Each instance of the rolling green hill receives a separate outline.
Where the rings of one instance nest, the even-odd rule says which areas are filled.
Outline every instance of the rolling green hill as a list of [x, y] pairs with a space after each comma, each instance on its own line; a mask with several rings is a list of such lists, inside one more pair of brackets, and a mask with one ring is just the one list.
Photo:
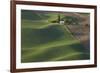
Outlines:
[[[21, 62], [36, 62], [53, 61], [57, 61], [74, 60], [82, 60], [89, 59], [89, 51], [87, 51], [79, 41], [72, 37], [72, 34], [67, 30], [66, 30], [64, 26], [59, 24], [60, 23], [51, 23], [46, 21], [46, 20], [50, 20], [57, 19], [57, 12], [56, 14], [50, 13], [36, 13], [32, 11], [22, 11], [21, 31], [21, 46], [22, 44], [21, 49], [22, 47], [21, 54]], [[31, 12], [30, 14], [28, 13], [27, 15], [27, 12]], [[38, 20], [39, 21], [34, 21], [34, 20]], [[31, 14], [32, 13], [34, 14]]]

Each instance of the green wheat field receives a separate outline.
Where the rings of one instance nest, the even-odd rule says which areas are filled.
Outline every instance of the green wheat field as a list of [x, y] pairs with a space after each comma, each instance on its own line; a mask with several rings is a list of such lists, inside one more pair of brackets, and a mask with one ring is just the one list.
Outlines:
[[[21, 61], [22, 63], [35, 62], [44, 62], [59, 61], [63, 61], [80, 60], [85, 60], [90, 59], [90, 54], [89, 49], [85, 49], [85, 48], [82, 43], [73, 36], [71, 32], [67, 29], [66, 24], [68, 23], [63, 23], [65, 22], [60, 23], [61, 20], [67, 21], [67, 19], [73, 19], [73, 17], [72, 16], [68, 17], [63, 14], [64, 13], [51, 12], [39, 11], [25, 10], [21, 10]], [[78, 26], [78, 21], [76, 18], [75, 23], [76, 21]]]

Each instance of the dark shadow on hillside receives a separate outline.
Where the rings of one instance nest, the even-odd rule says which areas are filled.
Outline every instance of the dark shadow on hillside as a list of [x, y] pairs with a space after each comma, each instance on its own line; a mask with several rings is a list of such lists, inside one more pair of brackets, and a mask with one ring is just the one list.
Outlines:
[[59, 26], [51, 26], [51, 27], [40, 29], [24, 28], [22, 28], [21, 33], [22, 33], [21, 36], [21, 43], [23, 48], [29, 48], [37, 45], [46, 43], [54, 41], [64, 36], [64, 32], [61, 30]]

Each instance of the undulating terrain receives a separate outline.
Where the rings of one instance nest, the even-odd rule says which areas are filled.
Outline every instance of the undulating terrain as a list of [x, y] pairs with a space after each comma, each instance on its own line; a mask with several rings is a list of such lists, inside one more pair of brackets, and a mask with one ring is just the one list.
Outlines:
[[[90, 54], [89, 50], [90, 48], [87, 49], [85, 44], [85, 47], [84, 45], [80, 39], [77, 39], [77, 35], [72, 33], [78, 33], [72, 31], [76, 28], [71, 28], [72, 25], [76, 26], [74, 25], [80, 26], [80, 23], [86, 24], [85, 23], [83, 23], [85, 17], [82, 18], [80, 15], [80, 17], [80, 19], [77, 14], [74, 13], [70, 14], [68, 13], [62, 13], [52, 12], [36, 11], [26, 10], [22, 10], [21, 13], [21, 61], [22, 63], [33, 62], [39, 62], [56, 61], [60, 61], [77, 60], [86, 60], [90, 58]], [[88, 37], [89, 35], [89, 33], [84, 34]], [[73, 14], [76, 15], [75, 17], [71, 14]], [[89, 40], [89, 38], [86, 38], [86, 40]], [[85, 14], [85, 15], [86, 16], [88, 16], [88, 14]], [[84, 14], [79, 14], [83, 16]], [[89, 46], [89, 45], [90, 44], [86, 45]], [[84, 25], [86, 26], [88, 25]]]

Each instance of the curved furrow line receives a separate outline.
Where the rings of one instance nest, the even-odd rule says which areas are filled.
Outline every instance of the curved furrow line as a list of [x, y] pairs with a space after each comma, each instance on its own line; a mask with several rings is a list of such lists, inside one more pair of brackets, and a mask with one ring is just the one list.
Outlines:
[[51, 59], [48, 60], [51, 61], [58, 61], [63, 59], [67, 59], [66, 60], [70, 58], [75, 58], [73, 57], [77, 58], [78, 56], [83, 54], [84, 55], [86, 53], [78, 52], [73, 52], [75, 53], [64, 54], [58, 57], [55, 57]]

